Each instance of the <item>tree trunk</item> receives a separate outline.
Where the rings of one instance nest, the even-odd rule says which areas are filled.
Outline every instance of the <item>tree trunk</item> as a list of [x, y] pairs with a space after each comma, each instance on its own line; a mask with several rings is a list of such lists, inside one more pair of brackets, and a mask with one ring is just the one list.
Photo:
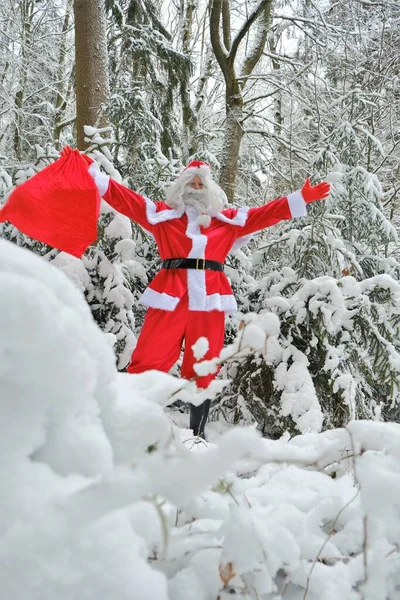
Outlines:
[[105, 110], [109, 97], [108, 63], [104, 4], [104, 0], [74, 0], [75, 34], [76, 86], [76, 97], [77, 113], [76, 124], [78, 149], [83, 150], [89, 145], [85, 140], [84, 125], [103, 127], [107, 125]]
[[[282, 96], [280, 91], [277, 91], [274, 96], [274, 134], [278, 137], [282, 135], [283, 116], [282, 115]], [[280, 70], [280, 61], [275, 56], [278, 52], [277, 48], [276, 41], [272, 35], [269, 41], [269, 47], [271, 52], [274, 56], [271, 61], [274, 73], [278, 78]]]
[[[196, 139], [197, 121], [197, 117], [191, 105], [190, 93], [189, 89], [190, 83], [190, 68], [187, 72], [182, 74], [180, 89], [182, 106], [183, 132], [183, 155], [186, 162], [191, 155], [195, 154], [198, 145]], [[182, 52], [189, 58], [190, 56], [190, 44], [194, 15], [196, 7], [196, 0], [188, 0], [187, 6], [185, 11], [182, 32]]]
[[243, 98], [240, 92], [237, 80], [235, 80], [232, 86], [227, 86], [226, 95], [226, 113], [225, 132], [219, 182], [226, 194], [229, 202], [233, 203], [241, 142], [243, 135]]
[[70, 24], [72, 4], [72, 0], [68, 0], [65, 8], [65, 12], [63, 24], [61, 32], [61, 39], [59, 55], [59, 60], [57, 78], [57, 89], [55, 101], [55, 110], [54, 129], [53, 140], [58, 148], [60, 144], [60, 136], [62, 128], [62, 120], [65, 109], [67, 105], [67, 99], [69, 87], [69, 83], [65, 82], [66, 70], [67, 42], [67, 34]]
[[[232, 41], [231, 20], [231, 9], [229, 0], [210, 0], [209, 4], [210, 14], [210, 37], [213, 50], [225, 80], [226, 88], [226, 113], [225, 136], [222, 157], [219, 183], [226, 193], [229, 202], [233, 202], [241, 141], [244, 133], [243, 126], [244, 109], [243, 92], [246, 82], [241, 78], [251, 74], [261, 57], [267, 40], [268, 27], [271, 21], [271, 13], [273, 0], [260, 0], [258, 4], [243, 23]], [[252, 49], [245, 56], [240, 75], [236, 73], [235, 62], [239, 48], [253, 26], [258, 27]], [[221, 16], [223, 40], [220, 32]]]
[[29, 58], [32, 46], [32, 21], [34, 10], [34, 2], [31, 0], [23, 0], [20, 4], [22, 27], [21, 57], [20, 68], [20, 75], [18, 84], [18, 88], [15, 94], [14, 103], [15, 110], [13, 143], [15, 155], [21, 161], [23, 152], [21, 134], [24, 118], [23, 108], [24, 102], [25, 92], [28, 76], [28, 72]]

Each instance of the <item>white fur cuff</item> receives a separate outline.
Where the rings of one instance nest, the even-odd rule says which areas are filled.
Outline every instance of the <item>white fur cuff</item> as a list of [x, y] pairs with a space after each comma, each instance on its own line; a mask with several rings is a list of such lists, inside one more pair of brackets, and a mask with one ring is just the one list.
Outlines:
[[179, 302], [181, 298], [172, 296], [164, 292], [159, 292], [149, 287], [147, 287], [143, 294], [139, 299], [140, 303], [148, 307], [153, 308], [169, 311], [174, 311]]
[[88, 170], [89, 173], [92, 177], [98, 189], [100, 196], [102, 197], [106, 194], [109, 184], [110, 177], [104, 173], [100, 171], [96, 163], [92, 163]]
[[304, 200], [300, 190], [298, 190], [288, 195], [287, 198], [292, 218], [303, 217], [307, 215], [306, 203]]

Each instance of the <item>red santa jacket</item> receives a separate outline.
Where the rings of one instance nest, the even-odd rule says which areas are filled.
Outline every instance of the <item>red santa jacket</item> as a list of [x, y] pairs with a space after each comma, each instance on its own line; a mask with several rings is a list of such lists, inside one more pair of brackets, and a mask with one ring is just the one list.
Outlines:
[[[213, 218], [208, 228], [200, 226], [197, 222], [198, 213], [189, 207], [183, 216], [163, 202], [155, 203], [109, 178], [102, 173], [102, 180], [97, 182], [102, 196], [108, 204], [140, 225], [153, 235], [162, 259], [181, 258], [206, 258], [223, 263], [234, 246], [238, 246], [248, 236], [262, 229], [273, 225], [283, 220], [306, 215], [306, 205], [300, 191], [295, 192], [283, 198], [272, 201], [263, 206], [254, 208], [227, 208]], [[152, 281], [140, 299], [141, 303], [149, 307], [170, 311], [174, 310], [182, 297], [188, 292], [189, 309], [195, 311], [214, 311], [235, 312], [237, 306], [230, 284], [224, 272], [207, 270], [183, 269], [162, 269]]]

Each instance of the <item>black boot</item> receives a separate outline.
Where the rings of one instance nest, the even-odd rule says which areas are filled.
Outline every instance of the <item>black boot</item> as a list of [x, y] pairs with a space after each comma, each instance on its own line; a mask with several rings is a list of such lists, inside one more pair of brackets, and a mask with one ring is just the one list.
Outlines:
[[194, 436], [197, 436], [205, 439], [205, 426], [207, 421], [211, 400], [207, 400], [199, 406], [190, 405], [190, 427], [193, 431]]

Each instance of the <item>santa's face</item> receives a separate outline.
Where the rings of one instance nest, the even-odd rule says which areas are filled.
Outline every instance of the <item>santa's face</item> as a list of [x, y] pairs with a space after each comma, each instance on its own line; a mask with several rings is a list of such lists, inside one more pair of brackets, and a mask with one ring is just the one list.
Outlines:
[[201, 190], [205, 187], [204, 186], [202, 179], [197, 175], [192, 178], [192, 180], [188, 183], [188, 187], [189, 187], [195, 190]]
[[184, 170], [174, 183], [166, 190], [166, 204], [177, 211], [180, 216], [184, 214], [188, 208], [190, 214], [197, 213], [197, 220], [200, 226], [207, 227], [211, 222], [211, 218], [219, 214], [223, 209], [226, 196], [220, 187], [213, 181], [208, 168], [206, 168], [201, 172], [192, 173], [194, 169], [188, 170]]
[[190, 181], [187, 185], [184, 192], [182, 197], [183, 201], [186, 206], [191, 206], [195, 208], [201, 212], [205, 211], [207, 207], [207, 198], [206, 191], [204, 188], [204, 184], [201, 178], [196, 175]]

